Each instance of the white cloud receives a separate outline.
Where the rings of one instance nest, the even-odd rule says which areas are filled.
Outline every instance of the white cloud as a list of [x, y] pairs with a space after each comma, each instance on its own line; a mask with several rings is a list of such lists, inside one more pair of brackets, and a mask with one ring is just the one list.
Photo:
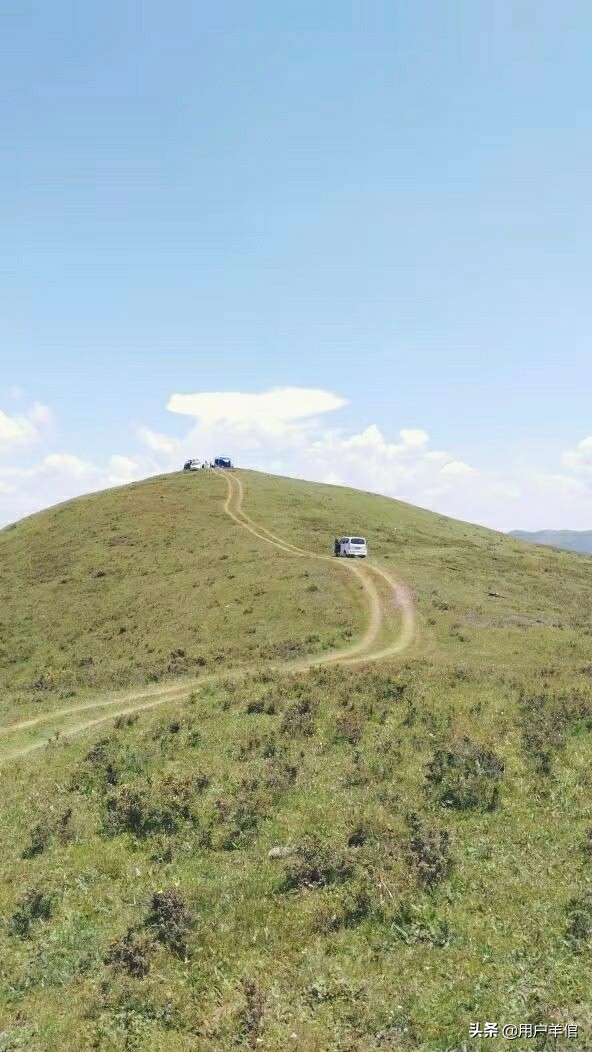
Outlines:
[[110, 484], [117, 485], [128, 483], [142, 477], [142, 472], [141, 465], [135, 460], [127, 456], [121, 455], [112, 455], [109, 459], [107, 470], [107, 479]]
[[[567, 526], [581, 529], [592, 525], [592, 435], [557, 457], [558, 465], [540, 465], [530, 470], [510, 464], [486, 471], [459, 455], [460, 451], [440, 448], [432, 443], [428, 431], [409, 421], [388, 435], [373, 422], [355, 431], [329, 425], [326, 415], [346, 406], [346, 400], [335, 393], [314, 388], [285, 387], [257, 393], [217, 392], [171, 395], [168, 410], [189, 420], [186, 433], [181, 439], [143, 425], [135, 430], [136, 448], [94, 460], [56, 447], [57, 437], [51, 410], [38, 402], [15, 416], [0, 411], [0, 446], [5, 455], [0, 465], [0, 523], [6, 523], [30, 512], [88, 491], [125, 483], [166, 470], [179, 469], [187, 455], [211, 460], [217, 454], [230, 454], [239, 466], [378, 492], [459, 518], [503, 529]], [[37, 458], [31, 457], [31, 446], [43, 436], [45, 448]]]
[[451, 460], [443, 466], [441, 470], [442, 474], [454, 476], [465, 476], [469, 474], [473, 474], [475, 470], [472, 466], [462, 461], [456, 460]]
[[300, 452], [299, 474], [314, 473], [310, 476], [328, 481], [328, 472], [336, 472], [344, 483], [366, 489], [371, 489], [408, 500], [414, 499], [422, 488], [448, 490], [454, 482], [454, 477], [473, 472], [471, 467], [458, 461], [448, 451], [429, 449], [429, 435], [425, 431], [417, 429], [401, 429], [396, 442], [388, 441], [376, 425], [371, 425], [360, 433], [345, 437], [338, 432], [324, 432]]
[[139, 427], [136, 432], [139, 441], [149, 449], [158, 453], [178, 453], [179, 445], [178, 441], [164, 434], [154, 431], [147, 427]]
[[346, 400], [335, 393], [316, 389], [283, 388], [255, 394], [232, 392], [174, 395], [168, 401], [168, 410], [193, 417], [195, 422], [182, 444], [160, 435], [155, 443], [151, 432], [148, 438], [151, 448], [159, 447], [166, 455], [182, 448], [187, 454], [210, 459], [218, 453], [229, 453], [242, 466], [321, 481], [373, 490], [413, 502], [434, 502], [455, 492], [466, 492], [466, 480], [470, 475], [473, 485], [479, 476], [474, 468], [448, 451], [431, 448], [428, 431], [417, 427], [402, 427], [394, 440], [386, 437], [376, 424], [370, 424], [359, 432], [347, 433], [343, 429], [327, 428], [323, 416], [346, 405]]
[[[103, 462], [97, 462], [66, 450], [55, 448], [58, 438], [51, 409], [39, 401], [15, 414], [0, 409], [0, 526], [43, 508], [86, 492], [128, 482], [156, 472], [160, 466], [149, 456], [134, 458], [123, 454], [113, 454]], [[24, 393], [20, 391], [9, 392], [15, 401], [24, 402]], [[35, 453], [35, 446], [41, 446], [42, 441], [44, 446]]]
[[0, 409], [0, 445], [7, 447], [16, 444], [27, 443], [33, 441], [36, 436], [36, 430], [33, 423], [25, 417], [15, 416], [10, 416]]
[[286, 387], [255, 394], [236, 392], [224, 392], [185, 394], [172, 394], [166, 407], [172, 412], [193, 417], [204, 426], [213, 426], [226, 423], [237, 425], [254, 425], [268, 433], [276, 433], [292, 422], [307, 420], [347, 405], [346, 399], [324, 390]]
[[404, 444], [408, 447], [411, 446], [415, 447], [420, 446], [425, 446], [429, 439], [428, 433], [420, 429], [401, 429], [400, 434]]
[[48, 426], [52, 421], [53, 417], [48, 407], [36, 402], [27, 412], [16, 415], [11, 415], [0, 409], [0, 450], [5, 450], [17, 446], [32, 444], [39, 438], [39, 428]]
[[49, 454], [29, 472], [39, 476], [47, 470], [58, 475], [63, 479], [84, 479], [98, 488], [108, 485], [124, 484], [142, 477], [142, 465], [137, 461], [126, 455], [116, 454], [110, 456], [104, 465], [96, 464], [72, 454]]
[[[200, 393], [170, 396], [168, 410], [192, 417], [195, 421], [182, 442], [165, 435], [144, 434], [144, 443], [158, 455], [163, 469], [178, 467], [179, 454], [211, 458], [218, 453], [229, 453], [241, 466], [378, 492], [467, 520], [481, 522], [501, 529], [550, 523], [554, 525], [592, 518], [592, 506], [570, 473], [518, 471], [513, 464], [488, 472], [458, 456], [459, 452], [433, 447], [427, 430], [416, 426], [402, 426], [394, 436], [387, 436], [373, 423], [353, 433], [326, 425], [324, 415], [347, 404], [337, 393], [314, 389], [285, 388], [252, 394], [237, 392]], [[580, 459], [589, 451], [586, 441], [578, 447]], [[566, 495], [570, 495], [571, 510], [566, 509]]]
[[54, 422], [54, 415], [50, 408], [42, 403], [35, 402], [29, 411], [29, 418], [34, 424], [42, 426], [48, 426]]
[[582, 479], [560, 474], [535, 472], [532, 477], [532, 485], [538, 489], [549, 494], [557, 496], [561, 495], [572, 496], [576, 495], [581, 496], [589, 495], [590, 491], [589, 487]]
[[166, 406], [172, 412], [193, 418], [193, 425], [182, 441], [169, 440], [171, 449], [164, 451], [163, 435], [158, 438], [164, 453], [163, 464], [172, 467], [176, 465], [180, 456], [194, 456], [212, 459], [215, 455], [231, 453], [244, 464], [248, 462], [278, 471], [290, 449], [293, 455], [322, 429], [318, 418], [347, 404], [345, 399], [331, 392], [316, 389], [285, 387], [257, 393], [217, 392], [172, 395]]
[[588, 436], [580, 441], [575, 448], [564, 452], [562, 459], [564, 465], [568, 468], [576, 472], [585, 474], [592, 473], [592, 436]]
[[345, 399], [329, 391], [286, 388], [256, 394], [216, 393], [172, 396], [167, 406], [171, 411], [195, 417], [195, 424], [178, 446], [189, 455], [212, 457], [218, 452], [230, 453], [240, 465], [334, 484], [347, 485], [386, 494], [454, 516], [504, 529], [520, 526], [575, 524], [574, 528], [592, 523], [592, 500], [588, 491], [573, 475], [592, 469], [592, 438], [582, 441], [574, 452], [564, 454], [565, 473], [519, 469], [512, 463], [494, 470], [482, 470], [453, 451], [432, 447], [428, 431], [416, 426], [401, 427], [394, 437], [387, 436], [373, 423], [354, 433], [326, 426], [323, 415], [346, 404]]
[[50, 454], [44, 458], [38, 472], [40, 473], [43, 467], [47, 468], [51, 471], [78, 478], [87, 477], [95, 472], [94, 466], [89, 462], [73, 454]]

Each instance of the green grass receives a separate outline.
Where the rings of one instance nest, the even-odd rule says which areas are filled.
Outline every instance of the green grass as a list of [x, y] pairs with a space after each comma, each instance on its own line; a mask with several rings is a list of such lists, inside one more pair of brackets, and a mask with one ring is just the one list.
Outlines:
[[[197, 677], [197, 686], [162, 708], [55, 741], [29, 757], [1, 766], [0, 1050], [221, 1050], [453, 1050], [489, 1048], [491, 1041], [468, 1040], [470, 1022], [579, 1023], [581, 1036], [564, 1047], [592, 1050], [588, 965], [592, 948], [592, 814], [592, 713], [589, 560], [525, 544], [376, 496], [243, 472], [248, 515], [288, 540], [322, 554], [336, 534], [353, 531], [367, 535], [373, 559], [411, 587], [420, 624], [414, 647], [398, 660], [288, 674], [269, 669], [270, 662], [349, 644], [364, 625], [364, 595], [340, 567], [278, 554], [222, 515], [223, 480], [205, 472], [197, 477], [169, 476], [55, 508], [0, 534], [2, 597], [2, 700], [6, 722], [87, 701], [95, 693]], [[199, 676], [243, 663], [251, 669], [239, 677], [199, 686]], [[171, 652], [183, 649], [186, 657], [170, 672]], [[542, 1047], [530, 1039], [514, 1048]]]
[[58, 506], [0, 533], [0, 655], [4, 713], [25, 715], [61, 700], [212, 672], [244, 662], [264, 663], [342, 647], [363, 628], [364, 606], [357, 599], [358, 584], [312, 560], [296, 559], [255, 539], [223, 514], [224, 485], [220, 477], [205, 472], [199, 475], [170, 475]]

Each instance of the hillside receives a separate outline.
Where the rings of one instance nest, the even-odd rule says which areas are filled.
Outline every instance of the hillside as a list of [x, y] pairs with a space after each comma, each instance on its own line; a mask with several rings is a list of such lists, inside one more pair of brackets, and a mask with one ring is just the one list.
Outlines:
[[543, 530], [532, 532], [516, 530], [511, 532], [511, 536], [531, 543], [559, 548], [583, 554], [592, 554], [592, 531], [548, 530]]
[[[586, 964], [592, 947], [591, 843], [592, 657], [590, 563], [566, 552], [540, 547], [374, 495], [243, 471], [226, 476], [208, 472], [164, 476], [61, 505], [0, 532], [0, 761], [1, 818], [0, 1050], [221, 1050], [451, 1050], [488, 1048], [491, 1040], [468, 1037], [472, 1021], [580, 1027], [569, 1048], [592, 1049], [592, 1021]], [[349, 532], [364, 533], [371, 548], [367, 564], [330, 558], [333, 536]]]

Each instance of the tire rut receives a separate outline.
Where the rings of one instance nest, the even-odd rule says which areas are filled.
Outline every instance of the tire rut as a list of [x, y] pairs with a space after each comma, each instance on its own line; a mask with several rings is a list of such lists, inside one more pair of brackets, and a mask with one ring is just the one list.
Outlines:
[[[305, 550], [279, 536], [253, 520], [243, 511], [244, 491], [241, 480], [231, 472], [216, 471], [226, 482], [228, 490], [224, 505], [225, 512], [240, 526], [259, 540], [291, 555], [329, 563], [339, 572], [354, 574], [367, 595], [368, 613], [366, 630], [358, 642], [342, 650], [286, 663], [270, 663], [270, 669], [277, 672], [293, 673], [328, 664], [351, 665], [377, 661], [399, 654], [411, 645], [415, 632], [415, 611], [409, 590], [385, 570], [372, 564], [361, 566], [326, 555]], [[83, 712], [104, 709], [115, 710], [63, 729], [65, 739], [107, 722], [119, 716], [124, 717], [155, 708], [222, 679], [236, 679], [254, 670], [255, 666], [242, 665], [233, 669], [173, 685], [121, 694], [58, 710], [12, 724], [0, 728], [0, 737], [29, 731], [48, 723], [75, 717]], [[16, 760], [47, 746], [60, 732], [59, 727], [51, 737], [29, 743], [0, 755], [0, 764]], [[400, 631], [389, 644], [378, 646], [377, 641], [387, 621], [391, 621], [396, 613], [400, 618]], [[377, 586], [376, 577], [388, 586], [391, 598], [388, 606], [383, 600]]]

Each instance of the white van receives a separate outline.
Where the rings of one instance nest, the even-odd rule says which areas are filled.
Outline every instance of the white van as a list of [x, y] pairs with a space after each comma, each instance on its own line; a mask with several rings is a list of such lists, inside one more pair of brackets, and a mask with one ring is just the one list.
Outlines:
[[368, 552], [366, 539], [358, 536], [342, 537], [339, 541], [339, 555], [345, 557], [359, 557], [363, 558], [367, 556]]

